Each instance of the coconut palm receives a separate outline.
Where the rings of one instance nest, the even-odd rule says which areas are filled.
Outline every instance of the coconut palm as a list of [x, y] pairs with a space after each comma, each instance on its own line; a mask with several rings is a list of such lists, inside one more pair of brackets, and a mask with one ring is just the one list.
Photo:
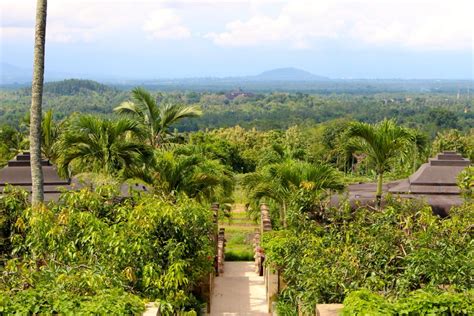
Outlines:
[[250, 199], [256, 204], [260, 203], [265, 198], [272, 200], [279, 204], [280, 208], [280, 220], [286, 228], [286, 214], [289, 201], [293, 193], [302, 187], [311, 187], [312, 190], [320, 190], [325, 189], [339, 191], [344, 187], [336, 170], [327, 165], [321, 164], [317, 165], [302, 161], [288, 159], [283, 162], [268, 165], [255, 172], [245, 175], [242, 180], [242, 183], [247, 192]]
[[41, 128], [42, 102], [44, 75], [44, 61], [45, 49], [46, 27], [47, 4], [47, 0], [37, 0], [36, 15], [35, 40], [34, 51], [33, 77], [32, 82], [32, 99], [30, 111], [30, 141], [31, 163], [32, 195], [32, 205], [44, 202], [43, 181], [43, 175], [41, 161]]
[[196, 117], [201, 115], [201, 111], [197, 108], [193, 106], [187, 106], [179, 104], [163, 104], [159, 105], [156, 99], [147, 91], [139, 87], [132, 90], [132, 101], [128, 101], [124, 102], [113, 110], [118, 113], [131, 115], [135, 119], [136, 119], [147, 132], [147, 137], [151, 146], [155, 147], [161, 144], [165, 136], [170, 134], [169, 131], [170, 126], [182, 119], [192, 117]]
[[132, 177], [131, 173], [136, 168], [142, 168], [146, 162], [150, 160], [152, 156], [152, 149], [147, 145], [134, 139], [133, 135], [141, 133], [138, 123], [126, 118], [122, 118], [115, 121], [106, 119], [102, 119], [91, 115], [77, 117], [71, 124], [68, 129], [62, 136], [58, 146], [59, 157], [58, 158], [58, 166], [60, 173], [64, 176], [74, 173], [92, 172], [112, 175], [124, 179]]
[[388, 170], [393, 161], [397, 159], [404, 151], [410, 148], [415, 140], [413, 134], [407, 129], [399, 126], [392, 120], [386, 119], [376, 124], [372, 124], [357, 122], [351, 123], [347, 132], [347, 136], [354, 140], [350, 142], [349, 146], [360, 152], [365, 153], [369, 159], [374, 163], [377, 176], [377, 184], [376, 195], [377, 205], [380, 206], [382, 197], [383, 175], [386, 170]]

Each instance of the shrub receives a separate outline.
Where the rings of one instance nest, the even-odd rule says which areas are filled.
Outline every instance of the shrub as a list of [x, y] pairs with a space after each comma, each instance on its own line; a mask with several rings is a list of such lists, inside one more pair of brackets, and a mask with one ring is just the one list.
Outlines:
[[474, 291], [470, 290], [462, 293], [419, 290], [412, 292], [397, 300], [389, 300], [379, 295], [366, 290], [359, 290], [349, 294], [344, 301], [344, 308], [341, 316], [364, 315], [370, 316], [375, 315], [444, 315], [457, 316], [474, 314]]
[[137, 296], [116, 288], [99, 292], [89, 296], [80, 296], [67, 292], [45, 288], [39, 289], [27, 289], [14, 294], [8, 293], [0, 293], [0, 313], [8, 315], [13, 314], [29, 315], [44, 314], [79, 315], [140, 315], [145, 310], [143, 301]]
[[316, 303], [339, 303], [343, 301], [347, 293], [363, 288], [392, 297], [400, 297], [412, 291], [426, 287], [453, 289], [463, 291], [471, 288], [474, 275], [472, 267], [474, 248], [472, 220], [474, 216], [474, 207], [471, 203], [452, 210], [449, 217], [442, 219], [432, 214], [431, 208], [415, 201], [390, 201], [384, 210], [378, 211], [362, 208], [351, 212], [349, 208], [327, 209], [324, 215], [324, 224], [300, 217], [299, 225], [286, 230], [264, 234], [264, 248], [266, 252], [267, 263], [279, 268], [292, 295], [294, 305], [298, 300], [306, 309], [313, 310]]
[[14, 258], [7, 262], [4, 273], [0, 276], [0, 290], [9, 295], [0, 305], [5, 309], [11, 308], [23, 296], [33, 296], [31, 310], [40, 308], [46, 312], [56, 311], [54, 296], [49, 296], [49, 290], [64, 294], [64, 301], [70, 301], [84, 310], [92, 309], [103, 310], [97, 298], [106, 294], [113, 300], [132, 303], [123, 307], [123, 311], [137, 309], [139, 299], [125, 291], [161, 302], [170, 309], [169, 313], [197, 309], [200, 301], [192, 294], [193, 289], [212, 268], [213, 249], [209, 236], [213, 229], [212, 216], [208, 209], [184, 197], [178, 197], [175, 204], [147, 194], [124, 200], [119, 198], [113, 190], [101, 188], [94, 193], [86, 189], [76, 192], [64, 193], [59, 202], [34, 209], [22, 209], [24, 204], [9, 202], [17, 211], [16, 229], [11, 237]]

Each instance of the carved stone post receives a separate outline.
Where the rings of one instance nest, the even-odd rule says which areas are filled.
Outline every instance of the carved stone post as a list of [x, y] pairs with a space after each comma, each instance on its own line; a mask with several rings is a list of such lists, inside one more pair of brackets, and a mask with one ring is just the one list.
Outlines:
[[213, 212], [213, 219], [214, 227], [212, 239], [214, 244], [215, 252], [214, 263], [215, 275], [217, 276], [219, 275], [218, 262], [218, 227], [219, 207], [219, 203], [212, 203], [211, 208]]
[[[268, 307], [268, 313], [274, 312], [272, 310], [272, 304], [275, 298], [279, 291], [279, 276], [278, 272], [273, 270], [270, 268], [265, 268], [263, 272], [264, 272], [265, 281], [266, 289], [266, 296]], [[260, 206], [261, 214], [261, 218], [260, 225], [261, 237], [264, 233], [272, 230], [269, 207], [265, 204], [261, 204]], [[263, 250], [261, 250], [261, 260], [264, 260], [265, 258]]]

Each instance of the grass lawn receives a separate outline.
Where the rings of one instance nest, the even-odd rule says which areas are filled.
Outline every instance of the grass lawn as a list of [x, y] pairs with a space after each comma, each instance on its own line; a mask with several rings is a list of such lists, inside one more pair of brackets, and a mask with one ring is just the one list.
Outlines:
[[248, 218], [247, 214], [243, 209], [242, 205], [236, 203], [231, 212], [231, 218], [220, 220], [219, 227], [225, 228], [225, 236], [227, 241], [225, 255], [227, 261], [254, 261], [253, 244], [254, 230], [258, 228], [258, 224]]

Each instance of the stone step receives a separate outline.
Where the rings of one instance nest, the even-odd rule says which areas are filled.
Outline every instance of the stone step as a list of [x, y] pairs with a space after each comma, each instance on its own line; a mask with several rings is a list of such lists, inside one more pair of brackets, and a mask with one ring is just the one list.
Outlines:
[[319, 316], [337, 316], [341, 314], [343, 308], [343, 304], [317, 304], [316, 309], [316, 315]]

